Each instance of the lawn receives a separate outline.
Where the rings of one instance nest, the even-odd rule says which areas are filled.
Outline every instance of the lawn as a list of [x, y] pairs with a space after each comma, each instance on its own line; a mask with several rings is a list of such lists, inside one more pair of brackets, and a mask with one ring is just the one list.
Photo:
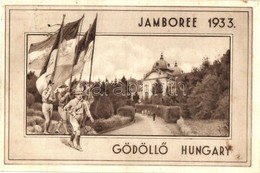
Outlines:
[[187, 135], [196, 136], [229, 136], [229, 124], [227, 120], [202, 120], [188, 119], [184, 119], [184, 126], [186, 126], [186, 128], [189, 128], [191, 133]]

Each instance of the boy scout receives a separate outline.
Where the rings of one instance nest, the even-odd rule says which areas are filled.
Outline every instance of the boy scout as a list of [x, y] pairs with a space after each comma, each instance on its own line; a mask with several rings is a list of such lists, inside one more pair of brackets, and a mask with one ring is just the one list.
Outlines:
[[[83, 98], [83, 88], [81, 87], [77, 87], [75, 90], [75, 98], [71, 100], [68, 104], [64, 106], [64, 110], [70, 113], [70, 122], [72, 126], [73, 130], [70, 140], [68, 143], [69, 146], [72, 147], [76, 148], [77, 150], [82, 151], [82, 149], [80, 145], [80, 126], [81, 122], [83, 119], [84, 114], [88, 117], [89, 117], [92, 122], [94, 122], [94, 120], [91, 115], [87, 101], [86, 102]], [[74, 146], [74, 138], [76, 142], [76, 146]]]
[[58, 111], [61, 117], [61, 118], [57, 126], [57, 128], [55, 132], [55, 133], [59, 133], [59, 128], [60, 130], [61, 125], [63, 125], [65, 132], [65, 134], [69, 134], [67, 128], [67, 113], [63, 110], [65, 109], [63, 109], [65, 105], [69, 95], [70, 95], [70, 93], [66, 91], [68, 86], [64, 84], [62, 85], [61, 86], [57, 88], [56, 92], [59, 94], [57, 94], [58, 102]]
[[48, 83], [47, 87], [43, 90], [42, 97], [42, 103], [43, 101], [42, 107], [42, 111], [45, 118], [44, 131], [45, 135], [46, 134], [50, 133], [48, 131], [50, 120], [52, 116], [53, 108], [53, 102], [56, 100], [55, 97], [52, 87], [52, 86], [54, 83], [50, 80]]

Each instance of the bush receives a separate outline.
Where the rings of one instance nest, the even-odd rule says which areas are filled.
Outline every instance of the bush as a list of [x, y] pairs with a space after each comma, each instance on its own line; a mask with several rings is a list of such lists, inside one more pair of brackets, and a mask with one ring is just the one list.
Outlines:
[[118, 108], [122, 107], [126, 105], [131, 105], [131, 100], [125, 96], [112, 95], [110, 96], [109, 96], [112, 102], [114, 110], [114, 114], [118, 114], [117, 113]]
[[117, 127], [121, 126], [130, 122], [131, 121], [130, 117], [123, 117], [119, 115], [113, 115], [113, 116], [107, 119], [101, 119], [95, 120], [95, 122], [87, 125], [91, 126], [96, 132], [101, 132], [107, 130]]
[[27, 126], [27, 133], [29, 134], [33, 134], [34, 132], [34, 127], [32, 126]]
[[94, 119], [97, 119], [98, 118], [96, 114], [95, 115], [95, 111], [97, 104], [97, 103], [99, 99], [99, 97], [98, 96], [94, 96], [94, 102], [91, 104], [89, 109], [90, 109], [91, 114]]
[[34, 110], [27, 107], [27, 108], [26, 112], [27, 111], [26, 115], [29, 116], [33, 116], [34, 114]]
[[177, 121], [177, 125], [178, 125], [182, 134], [187, 135], [193, 135], [193, 133], [189, 126], [186, 125], [184, 120], [181, 116]]
[[35, 99], [34, 95], [28, 92], [26, 94], [26, 105], [30, 107], [35, 101]]
[[42, 111], [42, 104], [38, 102], [33, 103], [30, 107], [30, 108], [35, 110]]
[[40, 133], [44, 130], [43, 129], [40, 125], [36, 125], [35, 124], [34, 129], [36, 133]]
[[171, 123], [171, 122], [175, 123], [180, 117], [182, 113], [182, 108], [179, 106], [170, 106], [154, 105], [150, 104], [144, 105], [139, 104], [141, 105], [136, 105], [136, 111], [140, 113], [142, 113], [142, 111], [150, 112], [151, 114], [155, 113], [157, 116], [161, 117], [167, 122]]
[[117, 114], [119, 114], [121, 116], [126, 117], [130, 117], [132, 121], [135, 117], [135, 108], [131, 106], [124, 106], [117, 109]]
[[151, 96], [151, 100], [152, 104], [159, 105], [161, 105], [163, 103], [162, 96], [160, 95], [156, 95], [154, 96], [155, 95]]
[[104, 118], [106, 119], [110, 118], [113, 114], [113, 112], [114, 112], [112, 103], [109, 97], [105, 96], [100, 96], [97, 103], [95, 110], [95, 115], [100, 118]]
[[217, 105], [218, 106], [214, 112], [212, 117], [215, 119], [224, 119], [229, 120], [229, 103], [230, 105], [229, 101], [230, 102], [229, 96], [227, 93], [226, 95], [222, 97], [222, 98], [218, 100]]
[[81, 128], [81, 135], [88, 134], [97, 134], [97, 133], [93, 128], [89, 126], [85, 126], [84, 128]]
[[27, 116], [27, 127], [31, 126], [34, 127], [36, 125], [42, 125], [45, 121], [46, 120], [38, 116]]
[[172, 123], [170, 122], [176, 123], [176, 121], [180, 118], [181, 114], [181, 108], [178, 106], [170, 106], [165, 108], [164, 107], [165, 111], [163, 115], [163, 119], [164, 117], [165, 122]]
[[34, 110], [34, 115], [44, 118], [44, 116], [42, 112], [43, 111]]

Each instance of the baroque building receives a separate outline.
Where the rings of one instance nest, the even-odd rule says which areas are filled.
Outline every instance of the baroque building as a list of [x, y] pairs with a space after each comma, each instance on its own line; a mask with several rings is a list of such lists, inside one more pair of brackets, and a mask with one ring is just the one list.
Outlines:
[[177, 79], [183, 72], [178, 66], [177, 62], [176, 61], [173, 67], [172, 67], [170, 63], [168, 63], [164, 58], [162, 53], [160, 59], [155, 62], [151, 70], [152, 71], [150, 71], [144, 75], [143, 82], [143, 99], [148, 98], [150, 98], [152, 95], [152, 88], [157, 79], [162, 83], [163, 92], [162, 95], [166, 95], [167, 88], [168, 88], [168, 92], [172, 92], [172, 93], [176, 91]]

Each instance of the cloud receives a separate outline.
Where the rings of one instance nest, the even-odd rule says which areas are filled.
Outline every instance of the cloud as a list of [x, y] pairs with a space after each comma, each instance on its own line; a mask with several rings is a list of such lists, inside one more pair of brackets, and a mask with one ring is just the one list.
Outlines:
[[[123, 75], [127, 78], [132, 77], [138, 79], [142, 79], [144, 74], [151, 70], [154, 63], [160, 58], [161, 52], [163, 52], [166, 61], [167, 61], [173, 66], [176, 60], [178, 62], [178, 66], [185, 72], [190, 72], [193, 67], [198, 67], [202, 62], [203, 57], [209, 57], [209, 60], [212, 62], [225, 52], [229, 47], [229, 42], [228, 38], [218, 37], [200, 37], [196, 38], [190, 37], [174, 37], [130, 36], [100, 36], [102, 37], [97, 37], [95, 47], [92, 75], [93, 82], [99, 79], [103, 80], [107, 77], [110, 81], [116, 78], [120, 79]], [[89, 64], [86, 64], [82, 78], [88, 80], [89, 76]]]

